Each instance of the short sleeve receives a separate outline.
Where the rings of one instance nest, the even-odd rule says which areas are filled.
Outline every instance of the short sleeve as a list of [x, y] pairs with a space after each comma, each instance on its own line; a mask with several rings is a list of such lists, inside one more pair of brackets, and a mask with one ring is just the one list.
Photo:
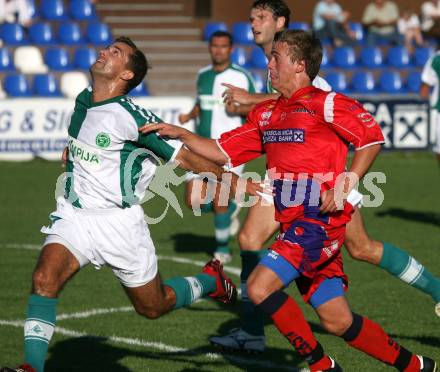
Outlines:
[[425, 64], [422, 72], [421, 77], [422, 82], [428, 85], [432, 86], [436, 84], [438, 80], [437, 74], [433, 68], [433, 62], [435, 57], [439, 58], [435, 54], [433, 57], [429, 58], [427, 62]]
[[245, 124], [233, 130], [223, 133], [217, 141], [217, 144], [222, 151], [228, 158], [228, 167], [235, 167], [258, 157], [264, 153], [263, 143], [260, 130], [256, 118], [258, 114], [253, 110], [248, 116]]
[[170, 162], [174, 160], [177, 154], [183, 145], [182, 141], [171, 139], [167, 139], [160, 136], [156, 133], [149, 133], [147, 134], [140, 134], [138, 141], [141, 145], [147, 149], [152, 151], [154, 154], [168, 162]]
[[380, 144], [384, 143], [384, 138], [380, 127], [376, 122], [373, 116], [366, 110], [362, 106], [359, 102], [345, 96], [332, 92], [327, 95], [324, 105], [324, 120], [331, 125], [334, 131], [344, 140], [353, 144], [357, 150], [376, 144]]

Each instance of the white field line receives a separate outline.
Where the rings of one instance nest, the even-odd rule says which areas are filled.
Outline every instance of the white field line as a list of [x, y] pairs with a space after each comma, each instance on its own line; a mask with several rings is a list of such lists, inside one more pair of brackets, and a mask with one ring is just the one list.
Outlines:
[[73, 313], [68, 313], [60, 314], [56, 316], [56, 320], [59, 321], [69, 319], [77, 319], [88, 318], [92, 316], [102, 315], [107, 314], [122, 312], [130, 312], [134, 310], [132, 306], [124, 306], [126, 307], [110, 308], [103, 308], [93, 309], [86, 311], [79, 312]]
[[[170, 261], [178, 263], [182, 263], [189, 264], [196, 266], [203, 267], [206, 263], [206, 262], [185, 258], [169, 256], [158, 255], [158, 260]], [[10, 243], [6, 244], [0, 243], [0, 246], [7, 248], [16, 249], [39, 250], [41, 249], [41, 245], [34, 244], [30, 244]], [[224, 266], [224, 271], [233, 275], [240, 276], [241, 269], [236, 267]]]
[[[113, 336], [108, 337], [104, 336], [94, 335], [56, 326], [56, 333], [69, 337], [76, 338], [82, 337], [101, 338], [106, 338], [109, 342], [134, 346], [139, 346], [171, 353], [179, 353], [196, 356], [201, 356], [216, 360], [224, 357], [238, 364], [259, 366], [268, 369], [282, 370], [296, 372], [307, 372], [309, 369], [298, 369], [288, 365], [275, 363], [267, 361], [255, 360], [250, 359], [228, 354], [227, 356], [216, 353], [205, 353], [203, 354], [192, 351], [194, 350], [174, 346], [165, 344], [161, 342], [153, 342], [142, 340], [142, 339]], [[22, 328], [25, 323], [21, 320], [17, 320], [13, 321], [0, 319], [0, 326], [10, 326], [18, 328]]]

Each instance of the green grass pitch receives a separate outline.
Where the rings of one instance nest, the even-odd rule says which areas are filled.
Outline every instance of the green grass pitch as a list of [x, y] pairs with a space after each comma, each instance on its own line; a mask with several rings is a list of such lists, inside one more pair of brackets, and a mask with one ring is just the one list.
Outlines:
[[[60, 317], [57, 323], [58, 329], [50, 345], [46, 371], [186, 371], [269, 371], [293, 370], [306, 366], [296, 356], [287, 342], [268, 321], [266, 326], [267, 350], [263, 355], [222, 354], [208, 344], [208, 337], [238, 326], [238, 306], [229, 307], [207, 300], [201, 301], [186, 309], [179, 310], [154, 321], [141, 318], [130, 307], [129, 301], [109, 269], [96, 270], [88, 266], [73, 278], [61, 294], [57, 311]], [[23, 321], [33, 268], [42, 242], [41, 226], [48, 224], [48, 214], [55, 209], [54, 190], [55, 180], [63, 170], [58, 163], [36, 160], [26, 163], [0, 162], [1, 181], [0, 186], [0, 365], [16, 365], [22, 358]], [[431, 272], [440, 276], [440, 171], [431, 153], [396, 153], [382, 153], [373, 170], [386, 172], [387, 183], [381, 186], [385, 195], [384, 204], [377, 208], [363, 208], [363, 214], [371, 237], [390, 242], [403, 248], [428, 267]], [[434, 303], [430, 297], [408, 286], [376, 267], [352, 260], [344, 251], [345, 267], [350, 279], [350, 287], [347, 297], [354, 310], [380, 323], [399, 342], [414, 352], [430, 356], [440, 362], [440, 319], [434, 315]], [[209, 260], [214, 244], [212, 215], [194, 216], [182, 204], [183, 220], [171, 209], [163, 222], [150, 227], [160, 260], [159, 265], [162, 277], [194, 274], [201, 268], [196, 263]], [[348, 372], [393, 370], [349, 347], [341, 340], [324, 332], [311, 308], [303, 304], [293, 285], [289, 291], [300, 303], [318, 338], [325, 348]], [[164, 205], [162, 200], [155, 198], [145, 206], [150, 216], [160, 215]], [[237, 242], [233, 240], [234, 258], [229, 267], [238, 269], [240, 265]], [[182, 185], [175, 190], [181, 201], [183, 190]], [[262, 160], [252, 164], [254, 168], [262, 169]], [[230, 274], [237, 283], [238, 275]], [[177, 263], [176, 258], [188, 259]]]

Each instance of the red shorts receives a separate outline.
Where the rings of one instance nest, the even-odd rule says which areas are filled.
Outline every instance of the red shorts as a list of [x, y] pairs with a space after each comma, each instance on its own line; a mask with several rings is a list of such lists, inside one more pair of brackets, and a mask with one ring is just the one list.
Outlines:
[[279, 254], [298, 270], [301, 275], [296, 281], [299, 289], [306, 303], [325, 278], [341, 277], [346, 285], [348, 284], [348, 279], [344, 272], [342, 258], [340, 250], [345, 238], [345, 225], [350, 219], [353, 208], [348, 202], [344, 211], [329, 214], [329, 218], [320, 220], [302, 217], [296, 219], [292, 222], [282, 223], [281, 228], [281, 233], [272, 246], [271, 249]]

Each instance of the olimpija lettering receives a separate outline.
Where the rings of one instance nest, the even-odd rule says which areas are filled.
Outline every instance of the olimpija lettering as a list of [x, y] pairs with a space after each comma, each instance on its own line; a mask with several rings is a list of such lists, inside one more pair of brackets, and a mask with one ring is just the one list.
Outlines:
[[98, 164], [100, 163], [98, 158], [97, 155], [85, 150], [78, 146], [73, 143], [73, 140], [69, 140], [68, 147], [69, 145], [69, 151], [72, 156], [81, 160], [83, 160], [90, 163], [94, 163]]

